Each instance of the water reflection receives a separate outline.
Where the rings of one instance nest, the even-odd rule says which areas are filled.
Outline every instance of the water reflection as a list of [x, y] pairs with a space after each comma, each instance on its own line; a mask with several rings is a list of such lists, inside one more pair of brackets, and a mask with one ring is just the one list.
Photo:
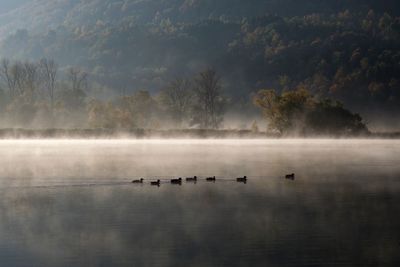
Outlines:
[[[1, 169], [0, 206], [0, 266], [281, 266], [309, 266], [350, 265], [395, 266], [400, 262], [399, 250], [400, 230], [399, 183], [400, 165], [397, 164], [400, 145], [395, 142], [388, 146], [386, 142], [366, 142], [363, 147], [339, 142], [335, 144], [319, 142], [315, 144], [272, 143], [251, 141], [240, 145], [219, 144], [141, 143], [75, 143], [61, 144], [37, 143], [25, 144], [13, 151], [4, 148], [13, 144], [0, 144], [2, 158], [15, 168], [3, 164]], [[120, 184], [101, 186], [95, 184], [107, 181], [124, 181], [133, 177], [160, 175], [214, 175], [234, 178], [245, 175], [253, 176], [247, 184], [219, 181], [215, 183], [185, 183], [181, 186], [162, 184], [160, 188], [147, 185]], [[284, 180], [283, 175], [292, 170], [296, 172], [296, 181]], [[94, 186], [70, 186], [90, 181]], [[34, 187], [48, 184], [58, 187]]]

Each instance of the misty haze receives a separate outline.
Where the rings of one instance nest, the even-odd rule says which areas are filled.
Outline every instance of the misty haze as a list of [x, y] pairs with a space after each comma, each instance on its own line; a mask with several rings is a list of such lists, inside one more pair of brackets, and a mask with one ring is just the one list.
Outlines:
[[394, 0], [2, 0], [0, 8], [0, 266], [353, 266], [399, 266], [400, 260], [400, 121], [400, 1]]

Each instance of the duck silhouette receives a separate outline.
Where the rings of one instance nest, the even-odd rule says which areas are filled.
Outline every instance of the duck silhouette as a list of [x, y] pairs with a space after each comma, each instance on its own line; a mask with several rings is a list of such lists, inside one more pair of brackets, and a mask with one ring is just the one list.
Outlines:
[[240, 177], [236, 179], [237, 182], [246, 183], [247, 183], [247, 176], [243, 176], [245, 177]]
[[139, 184], [143, 183], [144, 179], [142, 178], [138, 180], [133, 180], [132, 183], [137, 184], [138, 184], [141, 183]]
[[160, 186], [160, 180], [156, 180], [158, 181], [152, 181], [150, 184], [153, 186]]
[[295, 180], [295, 175], [293, 172], [292, 174], [288, 174], [284, 177], [287, 179], [291, 180]]
[[197, 176], [193, 176], [195, 177], [187, 177], [186, 180], [188, 182], [197, 182]]
[[215, 182], [216, 181], [216, 177], [214, 176], [212, 177], [208, 177], [207, 176], [206, 181], [212, 182]]
[[171, 184], [177, 184], [181, 185], [182, 183], [182, 178], [178, 178], [180, 179], [173, 179], [171, 180]]

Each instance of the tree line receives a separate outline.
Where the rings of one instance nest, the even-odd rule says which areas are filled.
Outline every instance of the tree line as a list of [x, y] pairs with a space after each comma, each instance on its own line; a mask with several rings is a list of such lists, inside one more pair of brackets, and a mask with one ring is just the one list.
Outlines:
[[132, 128], [136, 127], [145, 128], [156, 128], [161, 126], [165, 121], [170, 127], [179, 128], [188, 128], [193, 127], [207, 129], [217, 129], [221, 127], [226, 106], [227, 99], [224, 94], [220, 78], [215, 70], [211, 69], [206, 69], [192, 79], [184, 78], [176, 78], [162, 89], [158, 94], [153, 96], [147, 91], [138, 91], [132, 95], [128, 96], [123, 96], [106, 102], [95, 100], [90, 101], [88, 109], [89, 111], [89, 125], [93, 127], [125, 127]]
[[3, 127], [25, 127], [29, 128], [52, 127], [84, 127], [107, 128], [158, 128], [167, 123], [173, 127], [179, 128], [188, 127], [209, 128], [218, 129], [222, 124], [226, 99], [222, 90], [221, 79], [214, 69], [207, 69], [201, 72], [193, 79], [178, 78], [170, 83], [156, 95], [151, 95], [147, 90], [140, 90], [130, 95], [125, 95], [109, 100], [104, 101], [88, 97], [86, 92], [89, 87], [88, 73], [78, 68], [68, 68], [61, 73], [57, 63], [53, 60], [44, 58], [36, 62], [26, 61], [12, 61], [5, 59], [1, 60], [0, 71], [1, 84], [0, 91], [0, 119]]
[[85, 102], [85, 90], [87, 87], [87, 73], [77, 68], [68, 68], [65, 72], [63, 80], [59, 79], [60, 74], [58, 64], [53, 60], [44, 58], [36, 62], [28, 61], [15, 61], [13, 62], [8, 59], [2, 59], [0, 63], [0, 78], [2, 82], [0, 89], [0, 100], [1, 122], [3, 127], [7, 126], [12, 127], [27, 127], [27, 128], [60, 126], [64, 123], [70, 125], [77, 115], [84, 110]]
[[[175, 78], [155, 95], [145, 90], [138, 90], [132, 94], [120, 96], [105, 100], [88, 97], [86, 91], [90, 87], [88, 73], [75, 67], [60, 71], [57, 63], [50, 59], [42, 59], [36, 62], [25, 62], [2, 59], [0, 69], [1, 87], [0, 91], [1, 111], [0, 115], [2, 127], [41, 128], [87, 128], [124, 129], [146, 128], [153, 129], [165, 128], [186, 129], [190, 128], [205, 129], [216, 129], [223, 128], [224, 114], [229, 107], [235, 106], [223, 87], [222, 79], [214, 69], [208, 68], [191, 78]], [[261, 111], [268, 125], [268, 131], [283, 134], [319, 134], [354, 135], [368, 132], [367, 128], [361, 117], [344, 108], [340, 102], [319, 98], [304, 87], [285, 91], [280, 94], [275, 90], [261, 90], [248, 97]], [[255, 121], [251, 127], [255, 131], [259, 131], [259, 127]]]

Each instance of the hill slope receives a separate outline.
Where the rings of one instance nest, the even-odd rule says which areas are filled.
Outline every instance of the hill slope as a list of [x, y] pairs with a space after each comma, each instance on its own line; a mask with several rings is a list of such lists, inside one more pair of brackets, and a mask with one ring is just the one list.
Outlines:
[[400, 2], [395, 0], [304, 0], [300, 1], [294, 0], [249, 0], [245, 1], [237, 0], [114, 0], [3, 0], [0, 9], [0, 31], [2, 35], [11, 33], [19, 28], [23, 28], [35, 32], [43, 32], [61, 25], [73, 28], [77, 27], [94, 25], [99, 21], [109, 24], [118, 24], [122, 21], [135, 21], [135, 23], [148, 23], [156, 19], [169, 19], [174, 22], [196, 22], [206, 19], [223, 17], [228, 18], [256, 17], [267, 13], [282, 16], [301, 16], [314, 13], [329, 14], [345, 10], [363, 12], [373, 9], [377, 12], [386, 12], [392, 15], [400, 15]]
[[400, 52], [400, 20], [397, 16], [400, 12], [400, 2], [395, 0], [247, 0], [71, 0], [33, 0], [20, 7], [0, 16], [0, 56], [15, 59], [38, 59], [42, 57], [54, 58], [63, 67], [70, 65], [82, 66], [90, 72], [93, 80], [112, 88], [134, 90], [142, 88], [154, 91], [164, 87], [167, 82], [178, 76], [191, 76], [208, 66], [214, 66], [223, 76], [227, 93], [236, 98], [248, 99], [249, 94], [261, 88], [271, 87], [284, 90], [303, 86], [320, 95], [337, 98], [361, 112], [376, 110], [384, 112], [397, 112], [400, 101]]

